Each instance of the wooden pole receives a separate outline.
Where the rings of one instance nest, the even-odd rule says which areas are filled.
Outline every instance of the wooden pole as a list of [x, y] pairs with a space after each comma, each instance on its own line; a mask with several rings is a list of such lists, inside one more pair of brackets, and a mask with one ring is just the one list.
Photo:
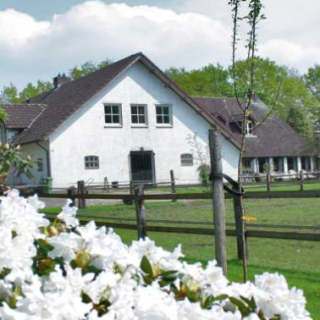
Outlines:
[[67, 191], [68, 199], [70, 199], [72, 201], [70, 205], [71, 206], [73, 206], [71, 207], [75, 206], [75, 199], [76, 189], [74, 187], [70, 187]]
[[304, 191], [304, 175], [302, 169], [300, 172], [300, 191]]
[[269, 170], [267, 173], [266, 179], [267, 185], [267, 192], [270, 192], [271, 190], [271, 174]]
[[224, 275], [227, 275], [227, 262], [226, 239], [225, 209], [224, 195], [224, 191], [222, 171], [221, 144], [221, 134], [214, 128], [209, 130], [209, 142], [211, 165], [212, 188], [213, 194], [213, 205], [214, 217], [215, 239], [215, 252], [218, 266], [222, 268]]
[[[172, 170], [170, 170], [171, 186], [171, 190], [172, 194], [175, 194], [176, 193], [175, 182], [174, 171]], [[173, 199], [172, 202], [174, 202], [177, 200]]]
[[147, 227], [145, 215], [145, 207], [143, 198], [144, 190], [144, 186], [142, 185], [136, 185], [138, 186], [134, 186], [134, 194], [136, 210], [136, 215], [138, 234], [138, 239], [144, 239], [147, 237], [147, 233], [146, 228]]
[[109, 191], [109, 182], [107, 177], [105, 177], [104, 180], [104, 185], [103, 189], [107, 191], [108, 193]]
[[[130, 195], [133, 196], [134, 194], [134, 185], [133, 181], [130, 181], [130, 188], [129, 192], [130, 190]], [[130, 203], [131, 206], [133, 204], [133, 202], [131, 199], [129, 202], [128, 200], [128, 205]]]
[[[246, 232], [246, 227], [244, 222], [243, 224], [242, 215], [242, 204], [240, 196], [233, 196], [234, 212], [235, 221], [236, 225], [237, 239], [237, 246], [238, 260], [243, 260], [244, 258], [245, 253], [247, 258], [248, 254], [247, 241], [244, 245], [244, 239], [243, 234], [247, 233]], [[245, 247], [247, 249], [246, 252], [244, 252]]]
[[79, 196], [78, 203], [78, 207], [81, 209], [86, 207], [85, 190], [85, 182], [83, 181], [78, 181], [77, 186], [78, 184], [78, 192]]

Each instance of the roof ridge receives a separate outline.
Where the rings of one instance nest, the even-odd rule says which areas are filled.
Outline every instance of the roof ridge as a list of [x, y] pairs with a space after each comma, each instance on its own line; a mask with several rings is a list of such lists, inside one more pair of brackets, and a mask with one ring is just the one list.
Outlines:
[[13, 104], [2, 104], [1, 107], [15, 107], [28, 106], [45, 107], [49, 107], [45, 104], [41, 103], [15, 103]]
[[209, 96], [196, 96], [192, 95], [191, 97], [195, 99], [220, 99], [218, 100], [227, 99], [236, 100], [236, 98], [234, 97], [225, 97]]
[[41, 99], [41, 101], [47, 98], [51, 93], [55, 92], [62, 87], [71, 83], [74, 83], [84, 79], [95, 74], [99, 72], [105, 71], [108, 68], [117, 64], [121, 63], [127, 59], [131, 59], [135, 56], [143, 56], [143, 53], [141, 52], [137, 52], [137, 53], [130, 55], [122, 59], [112, 63], [106, 66], [94, 71], [79, 77], [80, 78], [74, 79], [73, 79], [65, 83], [60, 87], [56, 89], [56, 88], [51, 89], [31, 98], [31, 99], [35, 99], [40, 96], [43, 95], [44, 95]]
[[[79, 78], [69, 81], [62, 85], [61, 87], [68, 84], [77, 82], [86, 78], [90, 76], [94, 75], [99, 72], [102, 72], [111, 67], [122, 63], [126, 60], [132, 59], [135, 56], [140, 57], [138, 56], [143, 56], [143, 54], [142, 52], [138, 52], [138, 53], [133, 54], [126, 57], [122, 59], [112, 63], [104, 67], [98, 69], [94, 71], [79, 77]], [[53, 91], [55, 91], [54, 88]]]

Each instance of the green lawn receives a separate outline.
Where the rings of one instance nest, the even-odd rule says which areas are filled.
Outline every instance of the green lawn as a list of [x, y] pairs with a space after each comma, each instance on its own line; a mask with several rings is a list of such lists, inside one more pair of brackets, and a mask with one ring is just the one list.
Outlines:
[[[271, 184], [271, 191], [300, 191], [300, 180], [290, 180], [288, 181], [273, 181]], [[246, 192], [262, 192], [267, 190], [266, 182], [258, 182], [254, 183], [250, 183], [244, 184], [244, 188]], [[208, 188], [200, 187], [180, 187], [178, 184], [176, 187], [176, 192], [180, 194], [191, 193], [197, 193], [208, 192], [209, 190]], [[320, 184], [319, 180], [304, 180], [304, 190], [320, 190]], [[162, 188], [160, 187], [155, 189], [150, 188], [147, 190], [152, 191], [164, 192], [166, 193], [171, 192], [171, 187]]]
[[[266, 271], [277, 271], [285, 275], [290, 285], [303, 289], [308, 301], [308, 309], [312, 314], [313, 319], [320, 320], [320, 242], [264, 239], [249, 238], [249, 250], [250, 254], [249, 271], [251, 276]], [[308, 226], [317, 227], [319, 230], [303, 230], [303, 232], [320, 232], [320, 199], [275, 199], [271, 200], [245, 200], [246, 215], [258, 217], [257, 224], [274, 224], [289, 225], [291, 230], [295, 230], [295, 226]], [[188, 202], [159, 202], [146, 204], [147, 219], [150, 225], [176, 225], [186, 220], [194, 221], [193, 225], [187, 224], [185, 226], [198, 228], [203, 227], [211, 227], [213, 223], [212, 204], [207, 200]], [[200, 261], [204, 262], [214, 258], [214, 238], [210, 236], [176, 234], [150, 233], [149, 237], [165, 248], [172, 250], [180, 242], [187, 258], [191, 261]], [[79, 215], [84, 220], [93, 219], [99, 221], [120, 222], [113, 219], [135, 219], [135, 213], [134, 206], [122, 205], [111, 205], [109, 206], [95, 206], [80, 210]], [[227, 241], [229, 277], [230, 281], [240, 281], [242, 277], [242, 267], [236, 260], [237, 255], [235, 238], [228, 236]], [[122, 238], [124, 242], [129, 243], [137, 237], [136, 231], [122, 230], [115, 230]], [[228, 224], [233, 224], [233, 208], [231, 200], [226, 200], [226, 219]], [[58, 208], [52, 208], [45, 211], [54, 213], [59, 212]], [[157, 222], [151, 220], [173, 221], [169, 224]], [[197, 222], [206, 222], [207, 224], [197, 226]]]

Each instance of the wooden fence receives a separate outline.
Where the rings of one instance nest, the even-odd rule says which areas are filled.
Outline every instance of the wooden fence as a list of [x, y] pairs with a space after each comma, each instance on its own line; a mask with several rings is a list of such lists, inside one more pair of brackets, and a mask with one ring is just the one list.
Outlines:
[[[205, 235], [215, 235], [214, 228], [195, 228], [175, 226], [148, 226], [145, 216], [146, 210], [144, 203], [146, 201], [175, 200], [203, 200], [212, 199], [212, 193], [195, 193], [181, 194], [173, 193], [169, 194], [159, 193], [145, 193], [141, 190], [134, 194], [123, 193], [111, 194], [89, 194], [81, 190], [73, 189], [72, 194], [69, 189], [68, 193], [39, 194], [40, 197], [65, 199], [70, 197], [75, 203], [77, 199], [79, 207], [85, 207], [87, 199], [121, 200], [127, 203], [135, 203], [136, 211], [136, 220], [116, 218], [106, 218], [111, 221], [96, 221], [97, 225], [104, 225], [108, 227], [131, 230], [138, 230], [139, 237], [145, 237], [148, 232], [178, 233], [182, 234]], [[292, 240], [315, 241], [320, 241], [320, 233], [309, 232], [254, 230], [249, 229], [246, 230], [246, 237], [251, 238], [262, 238]], [[316, 198], [320, 197], [320, 190], [318, 191], [292, 191], [270, 192], [252, 192], [244, 194], [244, 198], [249, 199], [288, 198]], [[148, 222], [166, 224], [191, 224], [198, 225], [205, 224], [207, 225], [214, 222], [181, 221], [151, 220]], [[290, 226], [278, 225], [251, 224], [252, 228], [279, 229], [290, 229]], [[320, 228], [305, 226], [297, 226], [299, 230], [317, 231]], [[236, 230], [228, 229], [226, 231], [227, 236], [237, 236]], [[89, 213], [87, 217], [81, 216], [80, 221], [85, 222], [92, 218]], [[232, 198], [230, 194], [225, 194], [225, 198]], [[49, 218], [54, 216], [48, 214]], [[228, 227], [232, 226], [229, 223]]]

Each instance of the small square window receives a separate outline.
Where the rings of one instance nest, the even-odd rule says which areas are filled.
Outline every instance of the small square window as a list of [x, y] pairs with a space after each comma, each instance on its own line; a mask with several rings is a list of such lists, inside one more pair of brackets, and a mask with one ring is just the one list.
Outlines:
[[85, 159], [85, 169], [99, 169], [99, 157], [97, 156], [86, 156]]
[[170, 126], [172, 125], [172, 121], [171, 106], [167, 105], [157, 105], [156, 108], [156, 116], [157, 124], [160, 125], [166, 126]]
[[121, 105], [119, 104], [106, 104], [104, 105], [105, 117], [105, 123], [109, 125], [121, 125], [122, 123]]
[[43, 160], [42, 158], [38, 158], [37, 161], [37, 166], [38, 170], [36, 171], [40, 172], [43, 172], [44, 170], [44, 165]]
[[181, 166], [193, 166], [193, 155], [191, 154], [182, 154], [181, 157]]
[[147, 125], [147, 106], [145, 105], [131, 105], [131, 120], [132, 124], [139, 125]]

